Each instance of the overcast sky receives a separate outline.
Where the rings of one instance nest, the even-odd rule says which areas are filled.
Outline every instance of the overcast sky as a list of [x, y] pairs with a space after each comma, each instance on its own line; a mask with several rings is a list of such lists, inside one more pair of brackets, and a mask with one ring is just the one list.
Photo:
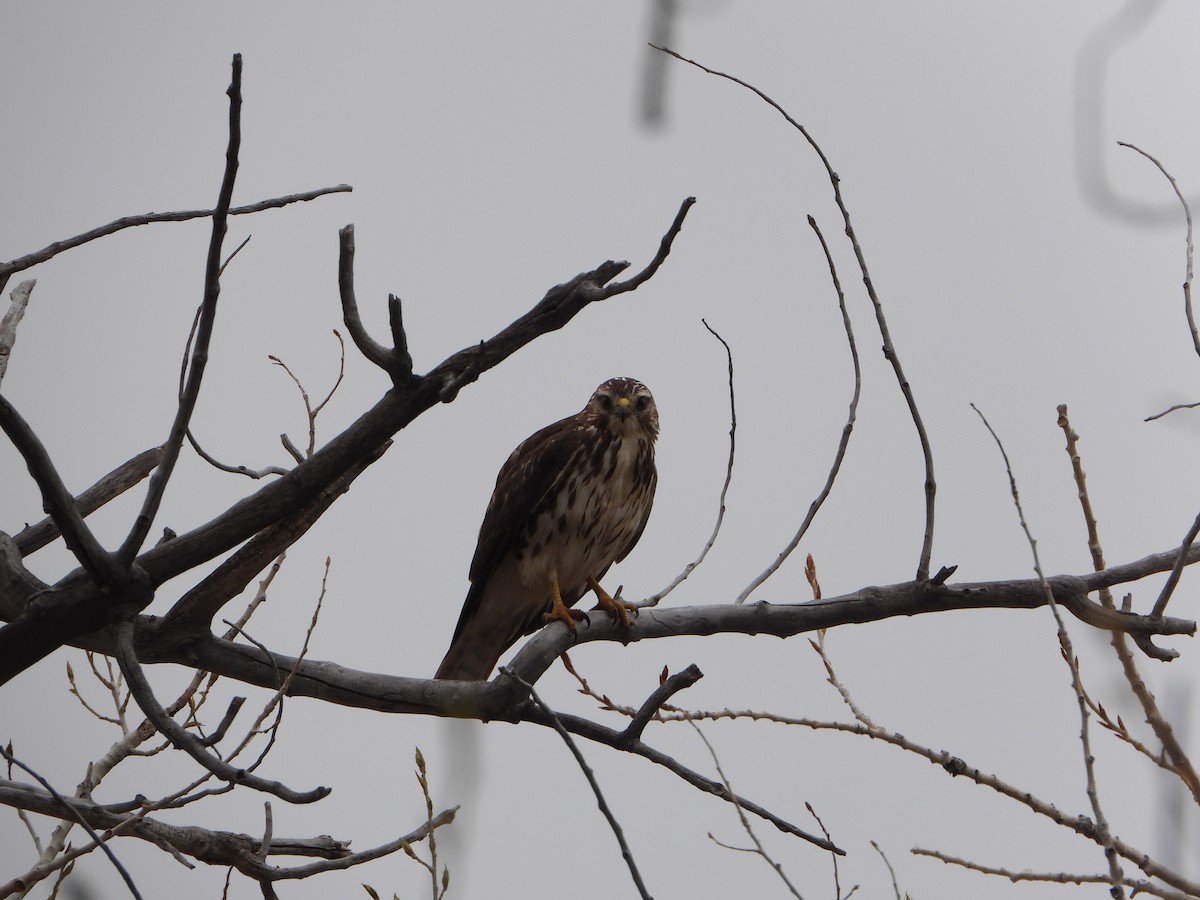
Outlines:
[[[711, 531], [728, 448], [725, 361], [702, 316], [732, 344], [738, 375], [738, 461], [723, 535], [706, 563], [667, 603], [729, 603], [789, 539], [827, 476], [854, 384], [835, 295], [806, 215], [815, 216], [834, 249], [864, 358], [863, 400], [843, 473], [808, 538], [754, 600], [804, 601], [803, 554], [813, 553], [826, 596], [913, 577], [922, 535], [922, 461], [820, 162], [800, 136], [750, 92], [671, 60], [665, 67], [662, 122], [643, 121], [648, 3], [122, 4], [9, 3], [4, 7], [0, 257], [12, 258], [126, 214], [212, 206], [222, 176], [231, 54], [244, 54], [243, 142], [235, 203], [349, 182], [355, 191], [231, 222], [228, 247], [254, 235], [225, 275], [211, 359], [193, 429], [208, 451], [233, 465], [287, 465], [278, 434], [304, 442], [303, 407], [273, 353], [319, 397], [337, 374], [337, 228], [356, 223], [358, 296], [368, 326], [383, 339], [388, 292], [400, 295], [418, 372], [503, 328], [555, 285], [610, 258], [645, 265], [685, 196], [699, 198], [665, 267], [640, 289], [589, 309], [419, 420], [294, 549], [250, 633], [281, 653], [299, 648], [330, 555], [330, 584], [311, 654], [359, 669], [422, 677], [436, 669], [458, 617], [474, 540], [498, 467], [521, 438], [579, 407], [607, 376], [634, 375], [652, 388], [661, 413], [660, 490], [642, 544], [610, 577], [637, 598], [658, 591], [697, 553]], [[1054, 406], [1069, 403], [1110, 564], [1174, 546], [1196, 514], [1194, 415], [1144, 425], [1143, 417], [1200, 394], [1183, 312], [1184, 222], [1168, 183], [1119, 139], [1156, 154], [1190, 196], [1200, 195], [1196, 5], [1182, 2], [684, 2], [669, 39], [675, 50], [757, 85], [808, 127], [835, 167], [934, 447], [940, 493], [933, 566], [957, 564], [959, 580], [1030, 577], [1032, 568], [997, 449], [968, 404], [978, 404], [1005, 441], [1047, 572], [1085, 573], [1091, 565]], [[414, 828], [425, 813], [411, 769], [414, 745], [426, 752], [437, 806], [464, 805], [447, 852], [455, 897], [612, 897], [634, 893], [615, 843], [567, 749], [545, 728], [480, 725], [477, 779], [464, 781], [446, 724], [295, 701], [264, 773], [300, 789], [327, 783], [334, 794], [311, 808], [274, 807], [276, 835], [332, 834], [364, 849]], [[76, 491], [168, 434], [182, 346], [201, 293], [207, 222], [137, 228], [74, 251], [28, 273], [39, 280], [3, 385]], [[1012, 869], [1102, 872], [1103, 855], [1006, 800], [883, 744], [741, 721], [705, 726], [735, 790], [810, 830], [809, 801], [842, 847], [841, 886], [872, 898], [893, 895], [876, 840], [913, 897], [1098, 897], [1102, 888], [1015, 886], [908, 854], [917, 845]], [[1074, 700], [1049, 611], [956, 613], [835, 630], [827, 646], [848, 688], [877, 723], [957, 755], [1073, 813], [1087, 813]], [[584, 747], [655, 897], [786, 895], [763, 860], [712, 843], [748, 844], [732, 809], [633, 757]], [[728, 637], [581, 647], [573, 660], [617, 702], [640, 705], [663, 668], [698, 664], [707, 677], [677, 700], [688, 707], [770, 709], [787, 715], [848, 718], [806, 639]], [[73, 650], [57, 653], [0, 690], [0, 739], [68, 790], [115, 737], [68, 696], [64, 664], [87, 667]], [[1154, 853], [1168, 853], [1155, 829], [1158, 783], [1129, 749], [1096, 732], [1101, 792], [1114, 832]], [[182, 532], [212, 517], [255, 486], [184, 455], [158, 523]], [[423, 869], [399, 856], [363, 869], [280, 888], [283, 898], [361, 897], [360, 881], [409, 898], [428, 890]], [[219, 897], [224, 872], [184, 869], [151, 847], [116, 844], [146, 896]], [[344, 384], [319, 421], [318, 442], [331, 438], [388, 388], [384, 375], [350, 350]], [[833, 897], [829, 857], [758, 822], [758, 833], [806, 897]], [[163, 757], [133, 762], [96, 795], [105, 802], [178, 788], [192, 769]], [[16, 452], [0, 445], [0, 528], [13, 533], [42, 511]], [[1095, 696], [1135, 723], [1105, 641], [1070, 623]], [[243, 833], [262, 830], [261, 798], [243, 791], [176, 818]], [[1180, 661], [1142, 665], [1155, 688], [1187, 694], [1200, 649], [1179, 638]], [[709, 754], [687, 726], [652, 726], [648, 740], [710, 774]], [[0, 815], [0, 874], [23, 872], [35, 856], [23, 826]], [[556, 707], [601, 717], [557, 665], [538, 687]], [[119, 543], [142, 493], [93, 517], [102, 541]], [[93, 854], [77, 870], [101, 897], [122, 896], [109, 866]], [[55, 547], [29, 559], [38, 576], [54, 581], [73, 564]], [[182, 686], [189, 672], [158, 667], [151, 673], [164, 696]], [[166, 584], [149, 612], [165, 611], [188, 583]], [[1172, 612], [1197, 616], [1186, 576]], [[1135, 608], [1149, 609], [1159, 583], [1135, 586]], [[257, 886], [235, 876], [231, 898], [260, 897]], [[214, 709], [237, 693], [266, 694], [222, 682]]]

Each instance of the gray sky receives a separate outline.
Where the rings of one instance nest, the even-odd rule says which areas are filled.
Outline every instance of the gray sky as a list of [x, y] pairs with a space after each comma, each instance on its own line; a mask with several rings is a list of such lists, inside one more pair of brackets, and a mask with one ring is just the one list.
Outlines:
[[[0, 42], [5, 127], [0, 255], [9, 259], [129, 213], [212, 206], [223, 169], [230, 55], [244, 54], [244, 137], [235, 203], [347, 182], [355, 192], [231, 222], [229, 247], [254, 234], [227, 274], [195, 432], [209, 451], [232, 464], [286, 464], [278, 433], [303, 440], [303, 410], [274, 353], [320, 396], [337, 372], [336, 229], [356, 223], [358, 297], [370, 328], [384, 337], [387, 292], [400, 294], [417, 370], [496, 332], [557, 284], [611, 257], [645, 265], [685, 196], [699, 198], [667, 264], [644, 288], [591, 309], [416, 422], [294, 550], [250, 633], [283, 653], [300, 646], [328, 554], [334, 562], [312, 656], [397, 675], [431, 674], [454, 630], [479, 522], [499, 464], [527, 433], [577, 409], [606, 376], [635, 375], [653, 389], [662, 415], [659, 497], [641, 545], [611, 576], [633, 597], [658, 591], [698, 552], [711, 529], [728, 448], [725, 361], [702, 316], [733, 345], [738, 373], [738, 462], [722, 540], [670, 604], [728, 603], [785, 545], [826, 477], [852, 391], [851, 368], [825, 263], [804, 218], [815, 215], [835, 250], [865, 362], [859, 422], [836, 490], [793, 560], [753, 596], [776, 603], [806, 600], [802, 555], [814, 554], [826, 596], [912, 577], [922, 534], [922, 470], [914, 432], [889, 368], [820, 162], [796, 132], [751, 93], [678, 63], [666, 66], [665, 125], [649, 130], [638, 121], [649, 15], [639, 4], [205, 4], [200, 8], [9, 3]], [[808, 127], [836, 169], [934, 446], [939, 487], [934, 566], [958, 564], [960, 580], [1027, 577], [1032, 571], [997, 450], [968, 404], [977, 403], [1005, 440], [1047, 571], [1083, 573], [1090, 563], [1054, 406], [1070, 403], [1110, 564], [1175, 545], [1196, 513], [1194, 423], [1187, 412], [1150, 425], [1141, 418], [1195, 395], [1196, 362], [1182, 316], [1184, 224], [1167, 182], [1119, 139], [1158, 155], [1188, 194], [1200, 194], [1194, 4], [1129, 3], [1131, 31], [1117, 42], [1097, 38], [1121, 3], [683, 3], [671, 43], [680, 52], [758, 85]], [[555, 735], [533, 727], [483, 726], [477, 789], [455, 777], [445, 724], [292, 702], [267, 772], [295, 787], [331, 784], [335, 793], [312, 808], [275, 808], [275, 834], [333, 834], [363, 849], [412, 829], [423, 815], [411, 750], [425, 750], [438, 806], [465, 804], [449, 855], [455, 897], [631, 896], [628, 874], [581, 775]], [[183, 342], [201, 292], [207, 223], [136, 228], [43, 265], [4, 385], [76, 491], [168, 433]], [[847, 851], [840, 882], [865, 897], [892, 896], [878, 841], [913, 897], [1085, 896], [1080, 888], [1021, 888], [908, 855], [916, 844], [1014, 869], [1102, 871], [1102, 854], [995, 795], [885, 745], [741, 721], [705, 727], [736, 790], [808, 829], [807, 800]], [[827, 642], [840, 674], [875, 721], [999, 775], [1072, 812], [1086, 812], [1075, 705], [1048, 611], [959, 613], [836, 630]], [[746, 844], [733, 811], [635, 758], [584, 748], [656, 897], [785, 895], [763, 861], [710, 843]], [[680, 703], [847, 718], [806, 640], [734, 637], [581, 647], [575, 664], [617, 702], [640, 704], [662, 668], [697, 663], [707, 676]], [[74, 786], [114, 737], [66, 695], [65, 663], [83, 654], [59, 652], [0, 691], [0, 737], [62, 787]], [[1102, 794], [1116, 833], [1157, 853], [1155, 781], [1133, 752], [1096, 732]], [[184, 532], [253, 488], [185, 455], [158, 523]], [[423, 871], [402, 857], [282, 890], [285, 898], [358, 896], [360, 881], [408, 897], [426, 890]], [[147, 895], [219, 897], [222, 872], [185, 870], [153, 849], [117, 844]], [[351, 351], [344, 385], [319, 423], [318, 441], [333, 436], [387, 388], [384, 376]], [[806, 896], [832, 896], [828, 857], [761, 824], [757, 831]], [[13, 532], [42, 513], [16, 453], [0, 445], [0, 527]], [[1091, 690], [1133, 723], [1105, 641], [1071, 623]], [[112, 777], [98, 800], [171, 789], [191, 770], [160, 756]], [[237, 832], [261, 829], [261, 799], [243, 791], [184, 817]], [[708, 773], [707, 751], [686, 726], [655, 726], [647, 738]], [[33, 854], [23, 827], [0, 816], [0, 872], [23, 871]], [[1195, 681], [1198, 650], [1179, 639], [1180, 661], [1142, 666], [1156, 687]], [[554, 705], [598, 716], [558, 666], [538, 686]], [[119, 542], [141, 492], [94, 517], [102, 540]], [[57, 547], [30, 558], [35, 573], [54, 581], [70, 564]], [[79, 868], [107, 896], [121, 895], [99, 856]], [[184, 684], [186, 671], [153, 670], [164, 695]], [[166, 585], [151, 612], [165, 610], [187, 584]], [[1195, 616], [1186, 577], [1172, 611]], [[1149, 608], [1159, 584], [1137, 585], [1135, 607]], [[222, 683], [216, 709], [245, 689]], [[260, 895], [237, 878], [231, 897]]]

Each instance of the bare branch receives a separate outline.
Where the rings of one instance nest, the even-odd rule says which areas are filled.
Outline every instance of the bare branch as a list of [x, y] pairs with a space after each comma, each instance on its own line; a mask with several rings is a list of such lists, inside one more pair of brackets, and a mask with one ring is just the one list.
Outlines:
[[414, 378], [413, 371], [413, 362], [408, 346], [408, 339], [403, 325], [402, 306], [400, 298], [393, 294], [389, 294], [388, 300], [389, 322], [393, 343], [393, 355], [396, 362], [396, 370], [393, 374], [393, 378], [399, 382], [399, 387], [410, 386]]
[[675, 579], [662, 590], [638, 603], [633, 605], [637, 608], [655, 606], [688, 577], [702, 563], [718, 537], [726, 511], [726, 500], [733, 473], [735, 455], [737, 422], [734, 386], [734, 366], [731, 348], [725, 340], [702, 318], [702, 324], [724, 347], [727, 358], [729, 401], [730, 407], [729, 451], [724, 482], [719, 497], [718, 512], [712, 533], [696, 559], [689, 563]]
[[[1011, 883], [1038, 882], [1057, 884], [1109, 884], [1109, 876], [1102, 874], [1080, 874], [1022, 871], [1017, 871], [1001, 867], [993, 867], [973, 862], [935, 850], [918, 847], [914, 847], [911, 852], [915, 855], [937, 859], [949, 865], [959, 866], [982, 874], [999, 876], [1008, 879]], [[1125, 881], [1135, 894], [1142, 893], [1171, 900], [1187, 900], [1195, 895], [1165, 889], [1151, 881], [1141, 879]]]
[[229, 784], [243, 784], [254, 789], [266, 792], [292, 803], [310, 803], [321, 799], [331, 793], [329, 788], [321, 787], [305, 792], [297, 792], [276, 781], [271, 781], [252, 775], [245, 769], [237, 768], [217, 758], [207, 751], [201, 741], [175, 722], [159, 704], [142, 670], [134, 649], [132, 621], [117, 622], [113, 629], [117, 657], [129, 688], [142, 710], [158, 730], [177, 748], [186, 752], [211, 773]]
[[[640, 741], [622, 743], [622, 732], [574, 715], [558, 713], [557, 718], [564, 728], [572, 734], [634, 754], [666, 769], [700, 790], [734, 804], [769, 822], [781, 831], [807, 841], [824, 850], [844, 855], [845, 852], [829, 841], [806, 832], [756, 803], [728, 791], [721, 782], [708, 778], [683, 765], [672, 757]], [[544, 713], [533, 707], [527, 707], [522, 716], [523, 720], [546, 726], [552, 725]]]
[[[803, 899], [784, 871], [782, 865], [774, 860], [767, 852], [754, 830], [740, 805], [734, 800], [733, 805], [744, 830], [753, 843], [755, 854], [761, 857], [777, 874], [793, 897], [799, 900]], [[688, 722], [698, 735], [708, 751], [723, 785], [731, 797], [735, 797], [729, 780], [725, 774], [716, 751], [697, 723], [688, 719]]]
[[3, 380], [16, 338], [16, 330], [23, 317], [29, 301], [32, 290], [36, 284], [36, 280], [31, 279], [22, 282], [10, 293], [10, 304], [3, 317], [0, 321], [0, 381]]
[[141, 900], [141, 895], [129, 873], [108, 846], [106, 841], [100, 837], [84, 817], [78, 814], [72, 805], [45, 779], [30, 767], [15, 758], [4, 748], [0, 746], [0, 754], [12, 765], [16, 766], [34, 778], [58, 805], [60, 813], [65, 812], [73, 816], [86, 831], [91, 838], [104, 852], [111, 863], [121, 876], [133, 897]]
[[669, 255], [674, 241], [680, 232], [684, 221], [690, 209], [696, 202], [696, 197], [687, 197], [681, 205], [672, 224], [661, 240], [659, 250], [647, 266], [631, 278], [621, 282], [615, 282], [604, 288], [602, 299], [606, 299], [635, 289], [654, 275]]
[[1090, 714], [1078, 662], [1071, 639], [1054, 598], [1053, 592], [1045, 578], [1035, 540], [1025, 518], [1014, 474], [1006, 451], [1001, 440], [984, 415], [975, 405], [971, 404], [999, 448], [1009, 480], [1011, 494], [1021, 527], [1027, 539], [1033, 559], [1033, 565], [1047, 597], [1048, 604], [1056, 622], [1062, 655], [1069, 668], [1080, 717], [1080, 737], [1086, 781], [1086, 792], [1093, 812], [1098, 842], [1103, 849], [1109, 869], [1111, 887], [1109, 893], [1116, 900], [1124, 899], [1124, 877], [1108, 823], [1101, 806], [1095, 772], [1095, 759], [1091, 748], [1090, 727]]
[[824, 237], [814, 217], [810, 215], [808, 221], [820, 243], [828, 264], [833, 285], [837, 294], [854, 370], [854, 385], [846, 423], [843, 428], [830, 472], [822, 490], [810, 505], [807, 515], [789, 543], [770, 566], [750, 583], [737, 598], [736, 602], [744, 603], [751, 593], [772, 576], [798, 545], [831, 491], [845, 456], [856, 419], [857, 409], [861, 393], [861, 367], [852, 325], [845, 302], [845, 297], [832, 256]]
[[242, 59], [240, 54], [233, 54], [232, 77], [227, 93], [229, 97], [229, 139], [226, 155], [226, 164], [217, 204], [212, 219], [212, 230], [207, 257], [202, 309], [186, 385], [159, 465], [151, 478], [143, 506], [117, 556], [126, 565], [130, 564], [143, 544], [156, 515], [175, 465], [198, 397], [201, 383], [208, 359], [208, 351], [219, 297], [222, 248], [237, 170], [241, 138], [241, 87]]
[[73, 497], [64, 484], [45, 447], [30, 426], [6, 398], [0, 395], [0, 426], [23, 458], [42, 495], [43, 507], [62, 535], [68, 547], [93, 581], [100, 585], [111, 586], [119, 580], [119, 571], [115, 560], [102, 546], [85, 523]]
[[[1122, 633], [1114, 630], [1111, 636], [1111, 642], [1121, 664], [1126, 679], [1146, 716], [1146, 720], [1162, 744], [1170, 763], [1170, 767], [1186, 785], [1196, 802], [1200, 803], [1200, 778], [1174, 732], [1173, 728], [1163, 715], [1153, 694], [1143, 679]], [[1058, 423], [1064, 434], [1085, 522], [1094, 568], [1098, 571], [1105, 569], [1104, 557], [1077, 445], [1078, 436], [1069, 422], [1067, 405], [1058, 405]], [[1172, 571], [1176, 582], [1188, 549], [1193, 542], [1189, 540], [1184, 543]], [[1116, 607], [1107, 587], [1100, 589], [1101, 602], [1108, 607]], [[1163, 612], [1156, 603], [1153, 615]]]
[[1168, 181], [1183, 209], [1186, 223], [1186, 270], [1183, 288], [1185, 304], [1185, 314], [1196, 353], [1200, 356], [1200, 334], [1197, 330], [1191, 298], [1191, 287], [1193, 282], [1194, 262], [1193, 223], [1190, 207], [1175, 179], [1157, 158], [1131, 143], [1118, 141], [1117, 145], [1133, 150], [1147, 159], [1159, 170]]
[[391, 351], [371, 338], [361, 320], [354, 291], [353, 268], [355, 251], [354, 230], [353, 224], [349, 224], [340, 230], [338, 281], [343, 313], [343, 320], [355, 344], [366, 359], [390, 373], [394, 367], [396, 361]]
[[[124, 217], [65, 240], [53, 243], [42, 249], [5, 263], [0, 263], [0, 291], [11, 275], [47, 261], [61, 253], [127, 228], [162, 222], [177, 222], [214, 216], [217, 211], [212, 209], [150, 213]], [[229, 208], [228, 215], [245, 215], [316, 199], [326, 195], [353, 191], [352, 186], [345, 184], [273, 198], [246, 205]]]
[[[156, 447], [144, 451], [110, 472], [81, 494], [74, 498], [74, 503], [82, 517], [86, 517], [143, 480], [158, 463], [161, 456], [161, 448]], [[23, 556], [28, 556], [55, 540], [61, 533], [52, 518], [48, 517], [16, 533], [13, 540]]]
[[734, 76], [714, 70], [664, 47], [656, 48], [709, 74], [723, 78], [748, 89], [782, 115], [788, 123], [800, 133], [818, 155], [826, 171], [833, 189], [835, 202], [842, 215], [846, 236], [850, 240], [869, 297], [872, 303], [883, 343], [884, 354], [892, 366], [918, 435], [925, 465], [925, 532], [915, 579], [918, 583], [928, 580], [933, 539], [936, 483], [934, 476], [931, 446], [910, 385], [904, 373], [877, 294], [840, 188], [840, 179], [826, 156], [807, 129], [788, 114], [785, 109], [756, 87]]
[[378, 449], [377, 454], [350, 468], [343, 477], [322, 491], [306, 506], [261, 531], [226, 559], [210, 574], [180, 597], [164, 617], [158, 629], [161, 634], [178, 636], [207, 631], [213, 618], [226, 603], [241, 592], [270, 562], [301, 538], [333, 504], [337, 499], [348, 491], [356, 478], [392, 445], [390, 441]]
[[562, 739], [576, 760], [596, 798], [598, 806], [612, 830], [621, 850], [622, 856], [628, 866], [632, 880], [643, 900], [652, 900], [633, 857], [632, 852], [625, 840], [623, 829], [609, 807], [594, 775], [578, 747], [556, 714], [540, 697], [532, 685], [513, 673], [502, 665], [498, 671], [503, 675], [513, 679], [524, 688], [531, 700]]
[[639, 741], [646, 726], [669, 699], [677, 693], [695, 684], [704, 675], [696, 665], [692, 664], [685, 669], [665, 679], [647, 699], [633, 716], [630, 722], [622, 733], [622, 739], [630, 742]]

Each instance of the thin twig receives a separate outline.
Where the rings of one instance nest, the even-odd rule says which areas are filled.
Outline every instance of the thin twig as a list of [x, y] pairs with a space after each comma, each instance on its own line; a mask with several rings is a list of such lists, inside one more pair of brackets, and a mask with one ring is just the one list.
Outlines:
[[295, 791], [276, 781], [270, 781], [250, 774], [246, 769], [234, 767], [212, 755], [199, 740], [189, 733], [171, 718], [157, 701], [138, 661], [133, 644], [133, 627], [130, 621], [119, 621], [113, 628], [119, 662], [127, 683], [142, 710], [160, 732], [177, 748], [185, 751], [207, 770], [229, 784], [240, 784], [272, 794], [292, 803], [308, 803], [321, 799], [330, 792], [329, 788], [321, 787], [305, 792]]
[[[1026, 870], [1020, 872], [1002, 867], [991, 867], [930, 849], [915, 847], [910, 851], [915, 855], [924, 856], [984, 874], [1003, 877], [1014, 883], [1027, 882], [1038, 882], [1058, 884], [1106, 884], [1110, 882], [1110, 876], [1102, 874], [1071, 874], [1063, 872], [1039, 873]], [[1142, 893], [1171, 900], [1188, 900], [1196, 895], [1190, 893], [1185, 894], [1163, 888], [1147, 879], [1126, 880], [1126, 885], [1133, 889], [1135, 894]]]
[[1034, 568], [1047, 596], [1047, 601], [1056, 622], [1061, 652], [1069, 668], [1080, 717], [1080, 738], [1086, 777], [1086, 792], [1093, 811], [1098, 841], [1103, 848], [1108, 865], [1111, 885], [1110, 895], [1116, 900], [1125, 898], [1123, 873], [1108, 824], [1101, 807], [1095, 774], [1095, 761], [1090, 742], [1090, 715], [1078, 663], [1069, 634], [1042, 569], [1036, 541], [1025, 519], [1014, 474], [1003, 443], [984, 415], [975, 405], [970, 406], [976, 412], [993, 438], [1002, 455], [1009, 482], [1011, 495], [1018, 514], [1019, 521], [1032, 553]]
[[[841, 894], [839, 864], [837, 854], [830, 854], [832, 863], [834, 884], [835, 888], [835, 900], [844, 900]], [[805, 801], [805, 808], [817, 823], [822, 833], [827, 840], [831, 840], [831, 835], [810, 801]], [[857, 889], [857, 886], [849, 892], [851, 893]]]
[[238, 166], [241, 132], [240, 116], [242, 101], [241, 90], [242, 56], [234, 53], [232, 64], [232, 78], [227, 93], [229, 97], [229, 135], [224, 172], [217, 205], [212, 216], [212, 230], [208, 249], [203, 296], [203, 307], [187, 381], [169, 436], [163, 447], [163, 455], [159, 465], [152, 476], [142, 508], [117, 555], [124, 565], [130, 564], [142, 546], [156, 516], [175, 466], [197, 400], [206, 365], [220, 291], [221, 254]]
[[[741, 807], [735, 800], [733, 804], [743, 828], [755, 846], [755, 854], [761, 857], [777, 874], [792, 895], [799, 900], [804, 900], [784, 871], [782, 865], [774, 860], [768, 853], [755, 832]], [[735, 796], [730, 783], [722, 768], [719, 758], [711, 744], [700, 728], [694, 721], [687, 720], [703, 742], [708, 751], [720, 778], [730, 796]]]
[[662, 590], [634, 605], [639, 608], [655, 606], [688, 577], [702, 563], [718, 537], [726, 511], [726, 501], [733, 473], [735, 455], [737, 422], [736, 413], [734, 367], [731, 348], [721, 335], [717, 332], [702, 318], [702, 324], [724, 347], [727, 358], [729, 402], [730, 411], [729, 450], [724, 481], [719, 497], [718, 512], [712, 533], [696, 559], [689, 563], [675, 579]]
[[909, 382], [903, 371], [894, 343], [891, 338], [881, 302], [878, 297], [851, 220], [850, 214], [841, 194], [840, 179], [826, 156], [810, 133], [775, 101], [758, 88], [734, 76], [714, 70], [664, 47], [656, 48], [709, 74], [726, 79], [751, 91], [782, 115], [788, 123], [800, 133], [818, 155], [826, 171], [833, 189], [835, 202], [842, 215], [846, 234], [851, 243], [869, 297], [872, 303], [883, 343], [884, 354], [892, 366], [918, 435], [923, 455], [925, 471], [925, 530], [915, 580], [921, 584], [928, 580], [933, 539], [936, 487], [931, 446]]
[[1194, 262], [1193, 223], [1190, 207], [1175, 179], [1157, 158], [1131, 143], [1118, 141], [1117, 145], [1133, 150], [1154, 164], [1167, 180], [1178, 199], [1184, 211], [1186, 224], [1186, 273], [1183, 288], [1185, 303], [1185, 313], [1195, 351], [1200, 355], [1200, 338], [1194, 316], [1191, 298], [1191, 287], [1193, 282]]
[[[1200, 778], [1166, 718], [1158, 706], [1156, 699], [1142, 677], [1124, 636], [1120, 631], [1112, 631], [1111, 643], [1117, 655], [1127, 682], [1141, 705], [1147, 721], [1162, 744], [1172, 771], [1176, 773], [1188, 788], [1196, 802], [1200, 804]], [[1058, 423], [1064, 432], [1067, 450], [1071, 463], [1088, 535], [1088, 543], [1096, 572], [1103, 570], [1106, 566], [1078, 448], [1078, 437], [1069, 420], [1067, 405], [1058, 405]], [[1102, 601], [1106, 606], [1115, 607], [1110, 590], [1104, 586], [1099, 592]], [[1187, 555], [1184, 549], [1172, 570], [1172, 576], [1181, 569], [1181, 562]], [[1102, 707], [1097, 707], [1097, 713], [1102, 715]], [[1139, 747], [1129, 736], [1125, 738]], [[1192, 544], [1188, 541], [1185, 548]]]
[[[0, 263], [0, 291], [11, 275], [47, 261], [61, 253], [127, 228], [162, 222], [178, 222], [215, 216], [215, 209], [140, 214], [123, 217], [73, 237], [53, 243], [42, 249], [5, 263]], [[310, 201], [326, 195], [353, 191], [352, 186], [345, 184], [268, 199], [228, 209], [228, 215], [244, 215], [281, 207], [300, 202]]]
[[532, 685], [522, 679], [506, 667], [502, 666], [499, 671], [519, 684], [527, 691], [531, 700], [548, 718], [552, 726], [565, 743], [576, 760], [594, 793], [599, 807], [615, 836], [634, 883], [643, 900], [651, 900], [651, 896], [646, 888], [631, 851], [624, 837], [623, 829], [611, 811], [591, 769], [576, 744], [556, 713], [542, 700]]
[[903, 900], [895, 871], [892, 865], [886, 855], [876, 842], [873, 839], [870, 844], [880, 856], [888, 870], [892, 884], [896, 900]]
[[1180, 579], [1187, 558], [1188, 552], [1200, 532], [1200, 514], [1198, 514], [1181, 543], [1176, 562], [1164, 584], [1152, 610], [1151, 615], [1157, 617], [1162, 615]]
[[682, 203], [672, 224], [661, 240], [658, 251], [646, 267], [632, 277], [624, 281], [611, 283], [603, 288], [601, 300], [623, 293], [634, 290], [654, 275], [669, 255], [674, 241], [680, 232], [684, 221], [691, 207], [696, 201], [696, 197], [687, 197]]
[[847, 417], [829, 474], [821, 491], [811, 504], [805, 518], [789, 543], [778, 555], [773, 563], [750, 583], [739, 595], [735, 602], [744, 603], [751, 593], [773, 575], [798, 545], [831, 491], [844, 459], [856, 419], [857, 409], [861, 393], [861, 367], [852, 325], [845, 302], [845, 297], [833, 258], [823, 235], [814, 217], [810, 215], [808, 221], [819, 241], [826, 258], [833, 285], [835, 289], [852, 360], [854, 373], [854, 386]]
[[7, 749], [0, 747], [0, 754], [12, 765], [16, 765], [36, 780], [68, 814], [73, 816], [102, 850], [121, 876], [133, 897], [141, 900], [141, 895], [129, 873], [108, 846], [106, 841], [100, 837], [82, 815], [44, 778], [34, 770], [11, 755]]

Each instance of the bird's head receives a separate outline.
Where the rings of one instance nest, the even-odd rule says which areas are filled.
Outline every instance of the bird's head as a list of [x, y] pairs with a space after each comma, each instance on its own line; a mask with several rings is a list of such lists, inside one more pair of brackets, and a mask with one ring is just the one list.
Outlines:
[[645, 433], [652, 441], [657, 437], [659, 429], [658, 411], [650, 391], [641, 383], [633, 378], [612, 378], [599, 386], [592, 396], [585, 411], [597, 427], [603, 427], [622, 437], [633, 437]]

